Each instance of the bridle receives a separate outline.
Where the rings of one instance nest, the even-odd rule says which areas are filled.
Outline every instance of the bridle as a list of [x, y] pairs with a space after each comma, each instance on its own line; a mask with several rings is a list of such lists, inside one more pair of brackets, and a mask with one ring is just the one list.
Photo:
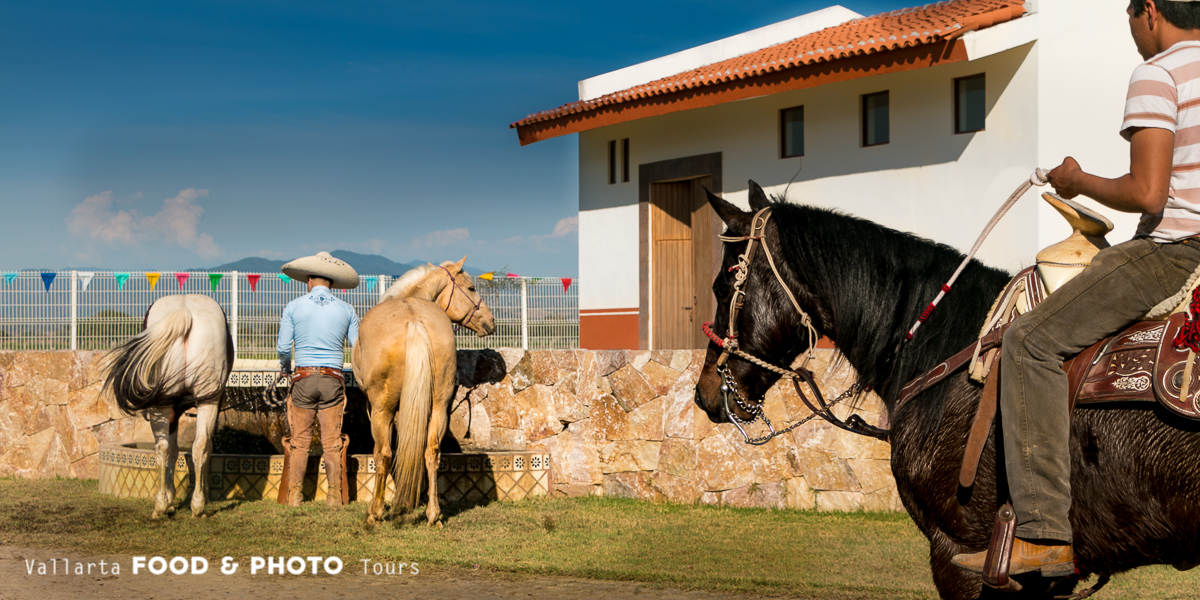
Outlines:
[[[788, 432], [818, 416], [843, 430], [887, 441], [888, 431], [868, 425], [857, 413], [844, 421], [832, 413], [832, 407], [848, 398], [857, 397], [866, 390], [857, 382], [831, 402], [825, 401], [813, 374], [806, 366], [813, 357], [818, 336], [811, 317], [801, 306], [779, 272], [765, 238], [766, 227], [771, 215], [769, 206], [754, 214], [748, 236], [718, 236], [722, 242], [730, 243], [747, 242], [747, 248], [729, 270], [735, 274], [729, 304], [728, 332], [723, 339], [711, 330], [712, 322], [702, 323], [701, 328], [705, 335], [723, 351], [716, 362], [717, 373], [722, 377], [721, 392], [725, 410], [730, 420], [743, 436], [746, 444], [763, 445], [775, 437]], [[801, 365], [789, 369], [772, 364], [742, 350], [738, 344], [737, 318], [745, 303], [746, 294], [744, 290], [757, 244], [761, 245], [775, 277], [799, 315], [808, 335], [808, 348]], [[790, 380], [798, 395], [813, 414], [777, 432], [762, 409], [762, 403], [750, 403], [738, 389], [726, 363], [731, 354]], [[761, 418], [770, 433], [757, 437], [751, 437], [742, 426], [751, 424]], [[733, 412], [730, 399], [751, 416], [751, 420], [742, 420]], [[816, 402], [811, 401], [799, 385], [803, 380], [812, 392]]]
[[461, 292], [472, 304], [473, 308], [464, 319], [456, 322], [454, 326], [455, 335], [460, 331], [461, 327], [466, 326], [474, 317], [484, 303], [482, 296], [477, 302], [472, 301], [469, 294], [459, 286], [453, 274], [444, 266], [439, 267], [446, 272], [449, 277], [452, 287], [446, 306], [444, 310], [449, 311], [452, 304], [455, 290]]

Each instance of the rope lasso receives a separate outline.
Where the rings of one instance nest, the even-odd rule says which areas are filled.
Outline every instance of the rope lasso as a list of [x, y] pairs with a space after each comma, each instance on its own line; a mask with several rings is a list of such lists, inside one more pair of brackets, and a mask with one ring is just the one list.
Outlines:
[[999, 221], [1032, 186], [1045, 186], [1048, 182], [1045, 169], [1037, 168], [1028, 180], [1023, 181], [988, 222], [969, 252], [936, 296], [922, 312], [918, 319], [907, 332], [904, 338], [905, 342], [910, 341], [919, 327], [929, 318], [940, 302], [951, 289], [956, 280], [975, 255], [988, 235]]

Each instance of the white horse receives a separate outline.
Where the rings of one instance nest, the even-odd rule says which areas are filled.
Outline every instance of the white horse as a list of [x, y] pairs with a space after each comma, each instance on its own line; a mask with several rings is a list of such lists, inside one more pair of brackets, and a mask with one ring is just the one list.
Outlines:
[[225, 314], [216, 301], [204, 295], [175, 295], [161, 298], [153, 303], [146, 314], [143, 331], [109, 352], [105, 366], [105, 391], [112, 393], [119, 407], [128, 414], [144, 412], [151, 425], [155, 441], [156, 467], [159, 478], [152, 518], [173, 513], [175, 493], [174, 469], [178, 453], [177, 435], [179, 419], [183, 412], [194, 406], [197, 410], [195, 438], [192, 449], [195, 483], [190, 507], [194, 516], [203, 516], [208, 490], [208, 473], [212, 436], [234, 356], [232, 338], [229, 333]]

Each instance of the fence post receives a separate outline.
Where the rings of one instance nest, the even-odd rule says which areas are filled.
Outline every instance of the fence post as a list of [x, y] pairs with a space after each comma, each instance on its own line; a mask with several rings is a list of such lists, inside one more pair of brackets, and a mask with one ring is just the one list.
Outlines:
[[78, 282], [77, 271], [71, 270], [70, 303], [70, 350], [74, 351], [78, 349], [77, 336], [77, 288]]
[[230, 325], [231, 329], [230, 333], [233, 341], [234, 351], [234, 357], [236, 361], [238, 346], [238, 333], [239, 311], [238, 307], [239, 301], [238, 271], [231, 271], [230, 283], [231, 287], [231, 321]]
[[377, 303], [383, 300], [385, 292], [388, 286], [387, 279], [388, 281], [388, 276], [384, 275], [380, 275], [378, 281], [379, 282], [378, 297]]
[[522, 349], [529, 350], [528, 337], [528, 309], [527, 278], [521, 277], [521, 327]]

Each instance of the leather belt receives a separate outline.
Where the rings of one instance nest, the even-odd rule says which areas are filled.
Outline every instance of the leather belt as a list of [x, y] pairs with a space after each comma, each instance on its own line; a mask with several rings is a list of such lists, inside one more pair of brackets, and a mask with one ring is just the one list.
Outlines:
[[296, 367], [291, 376], [292, 384], [306, 377], [314, 375], [325, 375], [334, 377], [344, 382], [344, 375], [341, 369], [326, 367]]

